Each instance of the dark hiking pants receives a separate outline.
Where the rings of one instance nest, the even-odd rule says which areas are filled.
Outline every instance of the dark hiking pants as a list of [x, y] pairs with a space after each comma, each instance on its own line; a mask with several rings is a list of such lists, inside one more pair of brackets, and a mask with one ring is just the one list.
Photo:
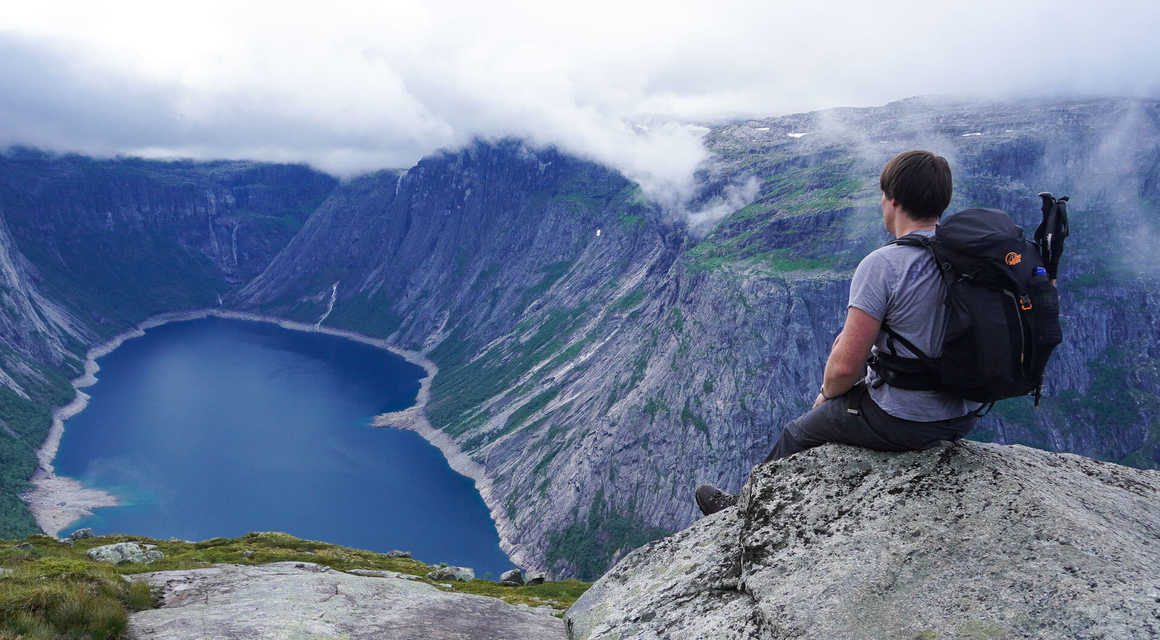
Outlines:
[[789, 423], [783, 430], [780, 437], [765, 462], [782, 458], [825, 443], [842, 443], [882, 451], [906, 451], [930, 448], [940, 441], [961, 439], [970, 431], [977, 419], [973, 414], [941, 421], [921, 422], [906, 420], [892, 416], [879, 407], [860, 384], [846, 394], [829, 400]]

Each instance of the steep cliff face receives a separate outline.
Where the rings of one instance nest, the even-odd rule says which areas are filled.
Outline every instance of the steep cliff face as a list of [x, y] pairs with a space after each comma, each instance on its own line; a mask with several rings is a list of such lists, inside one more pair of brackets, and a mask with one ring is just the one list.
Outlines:
[[44, 439], [50, 424], [49, 408], [70, 401], [72, 389], [65, 376], [76, 368], [79, 361], [79, 346], [93, 337], [69, 311], [44, 296], [37, 287], [34, 269], [16, 247], [0, 208], [0, 326], [3, 330], [0, 334], [0, 537], [22, 535], [37, 530], [31, 515], [17, 497], [36, 467], [36, 450]]
[[[887, 239], [879, 221], [877, 173], [890, 156], [907, 147], [933, 147], [952, 158], [958, 187], [953, 208], [978, 205], [1006, 207], [1031, 231], [1038, 219], [1038, 190], [1073, 193], [1073, 241], [1065, 258], [1063, 289], [1068, 342], [1053, 362], [1044, 409], [1032, 413], [1028, 400], [1004, 402], [977, 432], [979, 436], [1155, 466], [1157, 429], [1147, 408], [1155, 401], [1155, 265], [1144, 251], [1128, 256], [1108, 251], [1118, 243], [1155, 232], [1155, 207], [1138, 167], [1155, 163], [1157, 107], [1153, 102], [1114, 101], [1008, 105], [945, 104], [914, 100], [875, 109], [841, 110], [738, 123], [714, 129], [706, 139], [715, 159], [702, 173], [699, 203], [708, 209], [748, 192], [750, 203], [724, 218], [706, 238], [694, 238], [640, 202], [624, 180], [592, 165], [510, 143], [427, 159], [404, 175], [381, 174], [352, 183], [328, 201], [280, 256], [238, 296], [238, 304], [390, 336], [404, 346], [426, 349], [441, 368], [432, 389], [431, 420], [482, 465], [493, 482], [493, 513], [517, 556], [561, 574], [594, 577], [621, 554], [645, 539], [687, 525], [695, 515], [691, 494], [698, 482], [713, 482], [735, 490], [768, 449], [784, 423], [807, 407], [818, 385], [823, 361], [844, 315], [849, 276], [860, 257]], [[1104, 232], [1103, 219], [1113, 219], [1119, 235]]]
[[18, 249], [10, 233], [2, 211], [0, 211], [0, 324], [5, 330], [0, 336], [4, 354], [11, 358], [11, 363], [0, 368], [3, 385], [20, 395], [28, 396], [21, 384], [8, 373], [21, 370], [20, 358], [46, 365], [65, 366], [78, 360], [69, 347], [93, 338], [71, 313], [43, 295], [36, 284], [35, 270]]
[[134, 159], [96, 160], [74, 156], [59, 157], [17, 149], [0, 157], [0, 200], [13, 237], [22, 252], [39, 269], [45, 294], [82, 312], [99, 333], [114, 332], [149, 315], [163, 311], [218, 304], [218, 296], [260, 272], [297, 231], [306, 218], [335, 185], [334, 179], [303, 167], [230, 162], [208, 163], [143, 161]]
[[597, 288], [655, 250], [658, 238], [637, 232], [656, 225], [658, 211], [641, 201], [637, 187], [615, 172], [550, 150], [534, 151], [518, 142], [508, 141], [495, 146], [479, 144], [459, 153], [429, 157], [405, 173], [385, 172], [358, 179], [338, 190], [270, 266], [236, 295], [240, 304], [303, 320], [318, 320], [331, 309], [326, 322], [357, 325], [411, 347], [432, 347], [460, 328], [458, 338], [476, 347], [511, 330], [540, 295], [579, 263], [590, 264], [595, 273], [581, 285]]

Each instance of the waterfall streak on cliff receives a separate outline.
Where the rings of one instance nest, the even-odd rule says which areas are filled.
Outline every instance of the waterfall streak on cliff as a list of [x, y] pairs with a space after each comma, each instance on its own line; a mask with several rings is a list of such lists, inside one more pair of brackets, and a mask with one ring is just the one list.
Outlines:
[[332, 312], [336, 299], [337, 287], [339, 283], [337, 280], [332, 286], [332, 290], [330, 296], [327, 309], [315, 324], [315, 329], [320, 328], [322, 324], [330, 314]]
[[232, 253], [233, 263], [235, 267], [238, 265], [238, 261], [237, 238], [239, 226], [235, 224], [232, 231], [231, 238]]

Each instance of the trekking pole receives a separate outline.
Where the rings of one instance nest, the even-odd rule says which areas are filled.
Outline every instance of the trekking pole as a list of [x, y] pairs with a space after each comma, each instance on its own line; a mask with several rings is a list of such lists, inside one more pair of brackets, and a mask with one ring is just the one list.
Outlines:
[[1050, 192], [1041, 192], [1043, 221], [1034, 234], [1036, 242], [1040, 248], [1046, 270], [1052, 285], [1056, 284], [1059, 259], [1064, 249], [1064, 241], [1069, 234], [1067, 208], [1068, 196], [1056, 199]]

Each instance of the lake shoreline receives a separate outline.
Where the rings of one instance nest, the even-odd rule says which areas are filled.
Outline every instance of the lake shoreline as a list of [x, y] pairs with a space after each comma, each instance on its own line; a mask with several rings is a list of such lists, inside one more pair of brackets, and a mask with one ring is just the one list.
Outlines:
[[145, 335], [146, 330], [167, 324], [215, 317], [225, 319], [273, 324], [288, 330], [326, 334], [347, 339], [388, 351], [425, 370], [426, 375], [420, 382], [420, 389], [412, 406], [402, 411], [382, 414], [375, 417], [371, 424], [376, 427], [392, 427], [414, 431], [439, 450], [452, 470], [472, 480], [476, 490], [483, 500], [499, 536], [501, 550], [518, 566], [528, 571], [536, 567], [521, 565], [521, 556], [510, 542], [511, 523], [492, 500], [492, 483], [480, 465], [464, 454], [448, 435], [433, 428], [424, 413], [430, 394], [430, 385], [439, 368], [421, 353], [395, 347], [385, 340], [350, 331], [254, 313], [219, 309], [203, 309], [156, 315], [90, 349], [85, 358], [85, 373], [71, 381], [77, 395], [69, 404], [53, 409], [53, 424], [47, 437], [37, 452], [39, 464], [30, 481], [34, 488], [21, 496], [46, 534], [55, 537], [68, 525], [92, 514], [92, 509], [119, 505], [117, 497], [102, 490], [86, 487], [75, 479], [56, 475], [53, 464], [64, 430], [64, 422], [82, 411], [87, 405], [89, 396], [80, 390], [96, 383], [100, 368], [96, 360], [109, 354], [128, 340]]

